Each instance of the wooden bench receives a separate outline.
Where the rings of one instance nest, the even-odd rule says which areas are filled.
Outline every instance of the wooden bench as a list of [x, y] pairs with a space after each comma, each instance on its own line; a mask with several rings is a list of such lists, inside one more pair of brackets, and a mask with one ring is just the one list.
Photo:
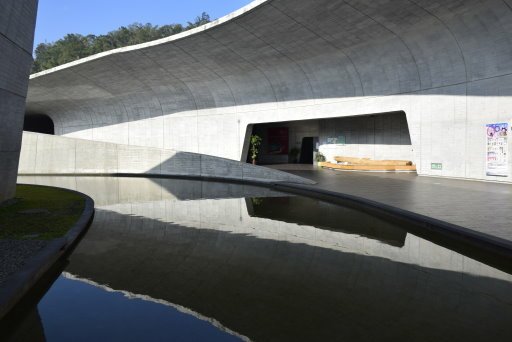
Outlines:
[[412, 172], [417, 170], [415, 165], [413, 165], [412, 161], [402, 160], [374, 160], [367, 158], [344, 157], [338, 156], [334, 158], [338, 163], [321, 162], [317, 165], [326, 168], [342, 170], [367, 171], [408, 171]]

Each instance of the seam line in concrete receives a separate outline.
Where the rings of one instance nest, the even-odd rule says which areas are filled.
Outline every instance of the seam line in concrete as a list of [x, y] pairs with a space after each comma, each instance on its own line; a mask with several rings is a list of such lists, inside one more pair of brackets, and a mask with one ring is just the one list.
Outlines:
[[10, 38], [1, 32], [0, 31], [0, 35], [3, 37], [18, 48], [23, 51], [27, 54], [32, 57], [32, 52], [31, 52], [27, 50]]

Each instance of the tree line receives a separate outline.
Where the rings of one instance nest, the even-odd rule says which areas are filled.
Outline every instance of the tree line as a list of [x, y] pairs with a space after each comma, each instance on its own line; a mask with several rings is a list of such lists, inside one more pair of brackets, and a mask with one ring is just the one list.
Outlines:
[[94, 35], [68, 34], [63, 38], [51, 43], [41, 43], [36, 47], [34, 60], [32, 71], [34, 73], [55, 67], [69, 62], [102, 52], [118, 48], [147, 42], [158, 39], [167, 37], [181, 32], [195, 28], [210, 22], [210, 16], [204, 12], [192, 22], [188, 22], [187, 25], [177, 24], [173, 24], [160, 26], [156, 25], [135, 23], [125, 27], [125, 26], [104, 35]]

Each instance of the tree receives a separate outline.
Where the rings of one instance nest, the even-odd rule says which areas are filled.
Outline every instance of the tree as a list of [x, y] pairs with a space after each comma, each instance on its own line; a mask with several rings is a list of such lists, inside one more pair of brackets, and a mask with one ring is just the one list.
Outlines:
[[256, 159], [259, 153], [259, 148], [261, 144], [262, 140], [263, 139], [259, 136], [257, 135], [251, 135], [250, 140], [251, 149], [250, 147], [251, 152], [251, 156], [252, 162], [254, 164], [256, 164]]
[[206, 24], [210, 22], [211, 22], [210, 17], [206, 12], [202, 12], [201, 16], [196, 17], [195, 21], [193, 22], [188, 22], [187, 29], [186, 27], [187, 30], [195, 28]]
[[167, 37], [205, 24], [210, 22], [210, 16], [204, 12], [196, 18], [194, 22], [189, 22], [185, 28], [180, 24], [173, 24], [161, 26], [149, 24], [134, 23], [128, 26], [123, 26], [104, 35], [97, 36], [93, 35], [68, 34], [63, 38], [51, 43], [42, 43], [37, 46], [34, 52], [35, 56], [33, 65], [32, 72], [38, 72], [88, 56], [117, 48], [144, 43], [150, 41]]

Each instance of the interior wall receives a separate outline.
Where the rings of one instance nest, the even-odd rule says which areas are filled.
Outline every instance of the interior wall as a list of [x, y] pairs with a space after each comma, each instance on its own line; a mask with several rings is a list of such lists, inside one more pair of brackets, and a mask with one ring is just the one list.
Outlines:
[[[319, 150], [329, 161], [334, 162], [334, 157], [339, 156], [355, 157], [377, 159], [394, 159], [414, 161], [414, 152], [405, 112], [397, 112], [369, 115], [310, 120], [269, 123], [254, 125], [252, 132], [263, 138], [258, 159], [259, 164], [282, 164], [292, 162], [288, 154], [269, 154], [269, 128], [287, 127], [289, 131], [289, 151], [293, 148], [301, 149], [302, 139], [306, 137], [319, 137]], [[246, 160], [250, 161], [250, 157]]]
[[284, 164], [290, 162], [289, 154], [269, 154], [269, 146], [268, 129], [271, 128], [285, 127], [289, 129], [288, 150], [289, 151], [294, 148], [300, 149], [303, 137], [318, 137], [320, 132], [319, 120], [305, 120], [301, 121], [295, 121], [271, 123], [254, 125], [253, 130], [253, 134], [256, 134], [263, 138], [258, 159], [259, 164]]
[[406, 117], [405, 112], [399, 112], [395, 113], [390, 113], [331, 119], [320, 120], [320, 152], [325, 155], [327, 160], [334, 162], [334, 157], [338, 156], [368, 158], [376, 160], [387, 159], [409, 160], [414, 162], [414, 153]]

